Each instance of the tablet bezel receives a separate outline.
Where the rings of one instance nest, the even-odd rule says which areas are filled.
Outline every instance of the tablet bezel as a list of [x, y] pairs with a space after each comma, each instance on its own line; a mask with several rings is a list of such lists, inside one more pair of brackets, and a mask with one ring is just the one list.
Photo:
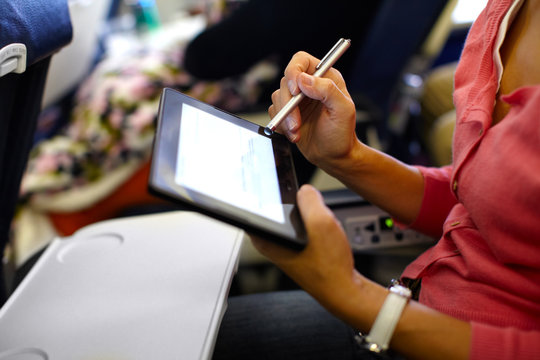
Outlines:
[[[270, 136], [266, 135], [263, 127], [193, 98], [171, 88], [164, 88], [160, 101], [156, 132], [154, 143], [150, 175], [148, 184], [151, 193], [179, 203], [188, 208], [241, 228], [255, 235], [281, 243], [294, 248], [302, 248], [308, 242], [304, 227], [296, 205], [296, 194], [298, 187], [292, 157], [290, 144], [284, 136], [275, 133]], [[175, 180], [178, 146], [180, 138], [181, 110], [184, 103], [218, 117], [223, 120], [241, 127], [271, 140], [276, 166], [285, 219], [285, 223], [280, 223], [246, 210], [211, 197], [192, 189], [179, 185]]]

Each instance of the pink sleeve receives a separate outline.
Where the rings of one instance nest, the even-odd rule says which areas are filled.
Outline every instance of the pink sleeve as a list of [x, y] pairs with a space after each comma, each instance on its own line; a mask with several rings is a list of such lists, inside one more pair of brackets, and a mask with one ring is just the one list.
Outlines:
[[424, 193], [421, 208], [418, 217], [409, 227], [438, 239], [442, 234], [442, 230], [443, 224], [453, 206], [458, 202], [451, 189], [450, 182], [452, 171], [452, 167], [448, 166], [440, 168], [430, 168], [418, 166], [424, 178]]
[[500, 360], [535, 359], [540, 359], [540, 332], [536, 331], [526, 331], [513, 328], [504, 328], [472, 322], [472, 340], [470, 358], [472, 360], [478, 359], [487, 360], [493, 359]]

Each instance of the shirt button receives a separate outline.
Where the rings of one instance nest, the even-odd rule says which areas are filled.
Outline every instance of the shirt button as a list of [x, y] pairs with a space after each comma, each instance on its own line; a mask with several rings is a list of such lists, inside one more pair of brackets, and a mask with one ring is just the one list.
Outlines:
[[456, 179], [453, 183], [452, 188], [454, 192], [456, 192], [458, 187], [458, 183]]

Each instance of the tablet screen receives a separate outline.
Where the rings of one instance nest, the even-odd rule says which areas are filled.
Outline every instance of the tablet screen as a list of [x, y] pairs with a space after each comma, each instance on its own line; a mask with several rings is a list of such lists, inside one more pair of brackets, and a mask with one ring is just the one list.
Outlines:
[[[178, 184], [200, 192], [206, 195], [231, 204], [259, 215], [281, 223], [285, 222], [280, 193], [274, 155], [271, 140], [256, 133], [228, 122], [216, 116], [185, 103], [182, 106], [182, 120], [180, 126], [180, 137], [175, 180]], [[221, 174], [217, 180], [215, 174]]]
[[297, 183], [292, 160], [290, 145], [286, 138], [278, 134], [269, 136], [264, 133], [264, 128], [192, 98], [172, 89], [164, 89], [161, 100], [149, 182], [149, 187], [152, 192], [174, 201], [178, 201], [192, 209], [245, 229], [258, 235], [277, 240], [284, 240], [295, 245], [304, 245], [306, 241], [305, 231], [296, 206]]

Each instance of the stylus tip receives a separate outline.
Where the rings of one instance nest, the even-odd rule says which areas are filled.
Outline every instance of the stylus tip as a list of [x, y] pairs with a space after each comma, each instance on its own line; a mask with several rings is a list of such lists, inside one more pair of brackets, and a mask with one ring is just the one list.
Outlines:
[[264, 130], [264, 133], [269, 136], [271, 136], [273, 133], [273, 131], [268, 127], [267, 126]]

